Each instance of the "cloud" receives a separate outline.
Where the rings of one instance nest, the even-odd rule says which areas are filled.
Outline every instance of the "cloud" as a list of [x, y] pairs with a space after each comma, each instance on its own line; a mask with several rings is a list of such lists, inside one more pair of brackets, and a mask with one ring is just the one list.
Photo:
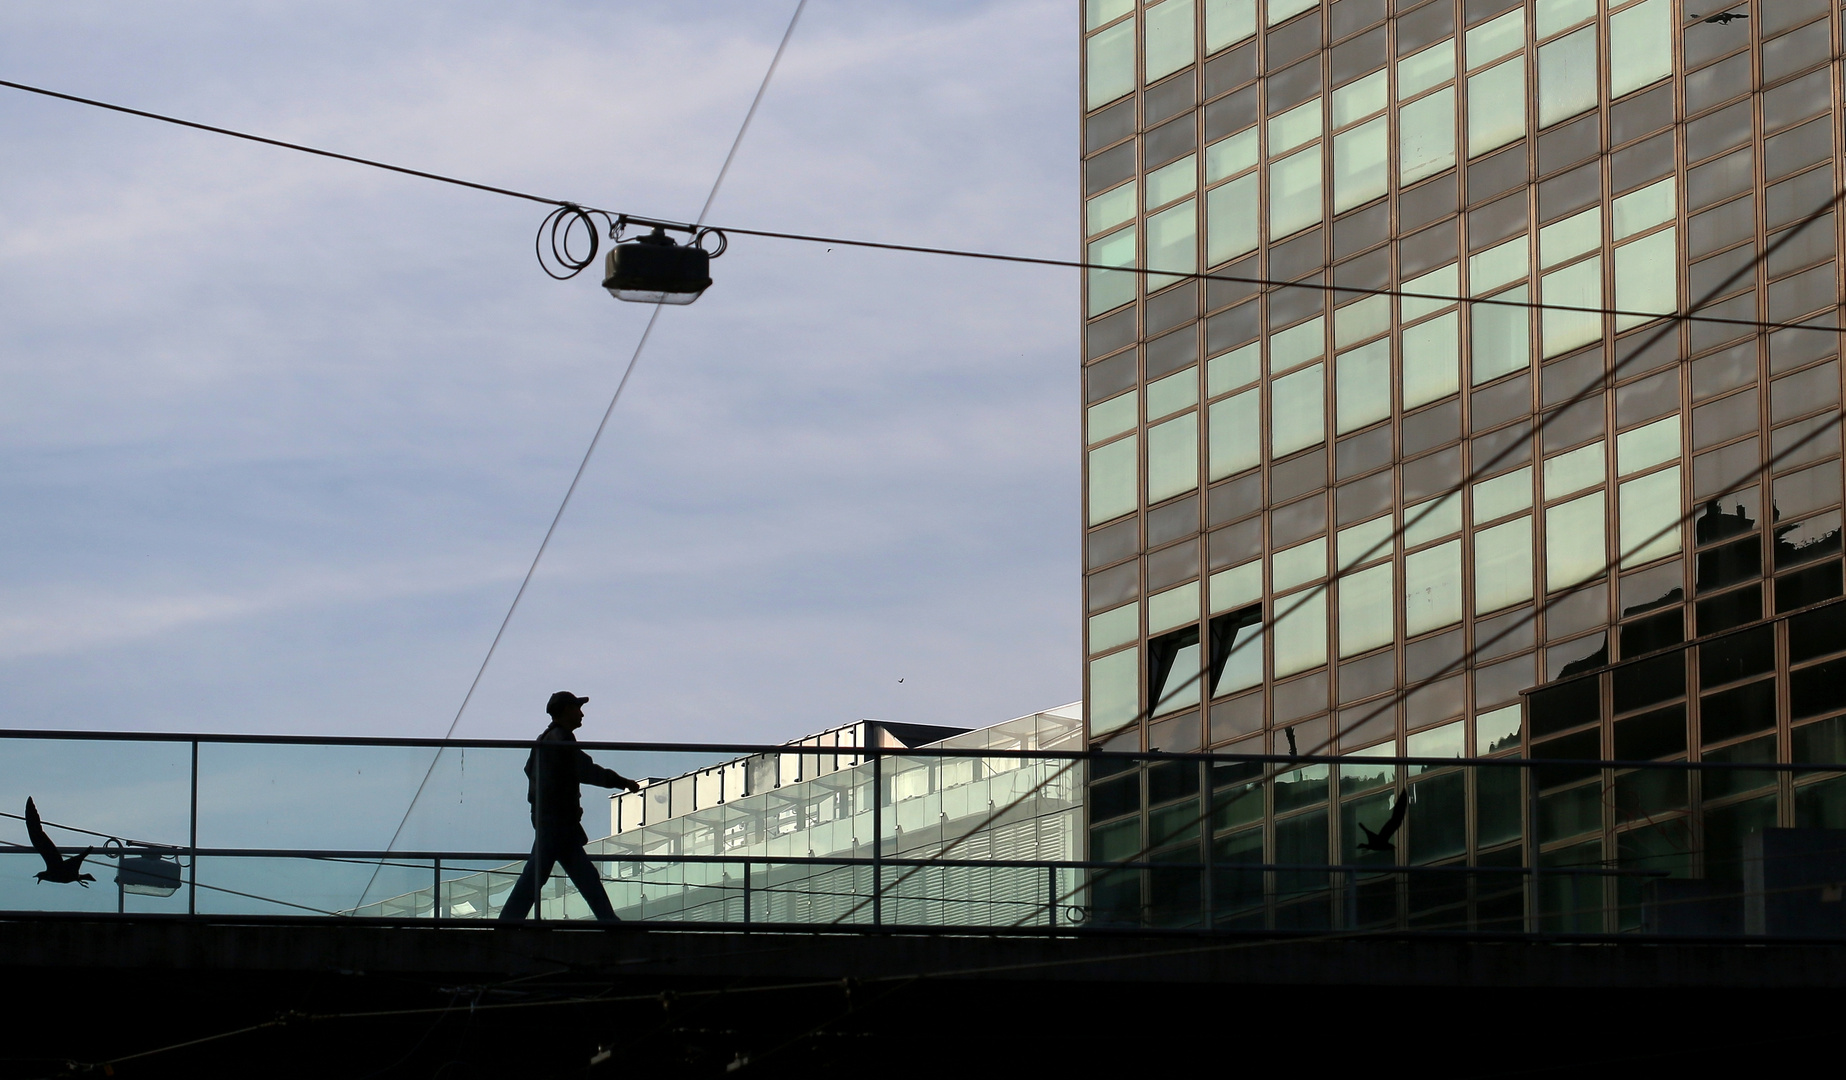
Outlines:
[[[558, 285], [531, 266], [530, 240], [544, 208], [16, 95], [1, 99], [0, 256], [0, 658], [0, 703], [17, 726], [66, 726], [68, 685], [97, 686], [97, 725], [430, 735], [447, 725], [576, 466], [648, 314], [604, 296], [590, 276]], [[698, 305], [665, 313], [461, 731], [488, 736], [520, 728], [554, 683], [589, 686], [636, 737], [782, 739], [875, 713], [995, 720], [1074, 699], [1078, 684], [1076, 280], [1072, 273], [737, 238]], [[21, 4], [0, 12], [0, 60], [22, 80], [619, 209], [681, 217], [696, 214], [785, 23], [787, 9], [735, 3], [681, 7], [445, 5], [440, 14], [342, 3], [143, 8]], [[812, 2], [712, 213], [722, 223], [1064, 255], [1075, 246], [1074, 40], [1065, 4], [860, 4]]]

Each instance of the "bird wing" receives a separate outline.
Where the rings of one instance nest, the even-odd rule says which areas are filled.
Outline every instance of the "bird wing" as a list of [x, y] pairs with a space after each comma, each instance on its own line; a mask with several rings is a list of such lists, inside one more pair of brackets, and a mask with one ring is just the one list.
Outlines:
[[55, 869], [63, 860], [57, 848], [45, 831], [33, 800], [29, 797], [26, 806], [26, 822], [28, 834], [33, 846], [46, 863], [47, 869]]
[[1401, 827], [1407, 814], [1408, 800], [1402, 791], [1396, 793], [1392, 814], [1378, 835], [1379, 840], [1389, 840]]

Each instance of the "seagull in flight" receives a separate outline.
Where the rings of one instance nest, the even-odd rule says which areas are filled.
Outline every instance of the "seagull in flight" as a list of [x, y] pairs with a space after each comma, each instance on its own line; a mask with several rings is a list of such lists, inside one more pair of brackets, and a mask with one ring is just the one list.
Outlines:
[[1395, 793], [1392, 813], [1381, 829], [1375, 832], [1361, 822], [1358, 827], [1365, 833], [1366, 840], [1358, 846], [1359, 850], [1378, 852], [1390, 852], [1395, 850], [1391, 840], [1401, 827], [1406, 817], [1408, 802], [1403, 791]]
[[83, 861], [95, 850], [87, 847], [77, 855], [67, 858], [62, 855], [45, 831], [33, 801], [29, 796], [26, 806], [26, 824], [31, 843], [46, 864], [46, 869], [34, 876], [41, 882], [65, 883], [76, 882], [85, 888], [95, 879], [92, 874], [81, 872]]

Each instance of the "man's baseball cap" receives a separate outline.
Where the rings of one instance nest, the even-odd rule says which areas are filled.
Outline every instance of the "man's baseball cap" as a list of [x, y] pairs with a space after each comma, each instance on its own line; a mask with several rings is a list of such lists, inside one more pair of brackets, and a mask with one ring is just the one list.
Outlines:
[[575, 695], [570, 692], [561, 690], [554, 693], [549, 699], [545, 709], [548, 714], [554, 715], [561, 709], [582, 705], [588, 702], [589, 698]]

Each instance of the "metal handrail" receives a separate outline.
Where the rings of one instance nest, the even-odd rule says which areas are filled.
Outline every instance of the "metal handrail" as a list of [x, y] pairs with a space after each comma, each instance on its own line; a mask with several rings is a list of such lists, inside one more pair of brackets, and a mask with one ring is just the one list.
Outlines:
[[[1818, 763], [1675, 761], [1577, 758], [1372, 756], [1139, 752], [878, 747], [812, 747], [777, 744], [648, 742], [579, 740], [576, 745], [585, 751], [874, 758], [987, 758], [1041, 760], [1246, 762], [1282, 765], [1413, 766], [1431, 769], [1481, 766], [1513, 768], [1548, 767], [1714, 771], [1846, 772], [1846, 762]], [[61, 730], [55, 729], [0, 729], [0, 739], [227, 744], [529, 750], [541, 744], [535, 740], [368, 737]]]

